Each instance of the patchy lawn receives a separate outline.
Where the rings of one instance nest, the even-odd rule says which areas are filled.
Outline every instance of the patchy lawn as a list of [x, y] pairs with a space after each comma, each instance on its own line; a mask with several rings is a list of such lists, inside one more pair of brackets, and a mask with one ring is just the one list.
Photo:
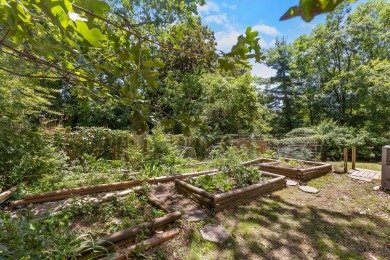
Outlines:
[[208, 221], [222, 224], [229, 230], [231, 237], [225, 244], [219, 245], [204, 241], [198, 230], [206, 223], [181, 223], [182, 231], [179, 237], [164, 244], [145, 254], [146, 258], [185, 259], [390, 259], [390, 195], [372, 188], [380, 182], [366, 183], [355, 181], [344, 175], [331, 174], [311, 181], [307, 184], [319, 189], [321, 193], [314, 195], [301, 192], [297, 187], [290, 187], [234, 209], [218, 213], [215, 218]]
[[[381, 171], [382, 167], [380, 163], [376, 162], [356, 162], [356, 168], [360, 169], [364, 169], [376, 171]], [[339, 162], [329, 161], [326, 163], [334, 164], [332, 165], [337, 164], [341, 166], [342, 168], [343, 162]], [[348, 162], [348, 170], [351, 170], [352, 168], [352, 162]]]

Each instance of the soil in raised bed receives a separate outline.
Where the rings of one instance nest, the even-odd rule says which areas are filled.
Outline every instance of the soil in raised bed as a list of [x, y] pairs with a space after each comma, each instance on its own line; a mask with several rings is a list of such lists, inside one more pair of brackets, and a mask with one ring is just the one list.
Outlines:
[[295, 169], [305, 169], [313, 167], [318, 166], [317, 164], [312, 164], [305, 162], [297, 160], [288, 160], [280, 159], [279, 161], [272, 164], [270, 165], [278, 166]]
[[184, 212], [198, 210], [203, 209], [202, 207], [192, 200], [178, 193], [175, 189], [174, 183], [172, 182], [168, 182], [170, 183], [160, 183], [153, 185], [151, 190], [151, 194], [164, 203], [169, 206], [174, 210], [182, 211]]

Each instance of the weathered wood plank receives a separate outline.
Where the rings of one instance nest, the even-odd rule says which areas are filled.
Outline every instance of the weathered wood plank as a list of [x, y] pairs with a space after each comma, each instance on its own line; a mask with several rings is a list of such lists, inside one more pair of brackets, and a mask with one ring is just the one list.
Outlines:
[[[108, 247], [119, 242], [133, 238], [141, 232], [146, 229], [152, 231], [160, 227], [168, 224], [180, 218], [181, 216], [181, 212], [175, 211], [164, 216], [153, 220], [149, 222], [145, 222], [141, 224], [119, 231], [112, 234], [99, 240], [94, 242], [94, 246]], [[90, 241], [82, 244], [75, 252], [82, 254], [87, 253], [91, 250], [92, 245]]]
[[120, 260], [131, 259], [133, 251], [136, 250], [139, 252], [147, 250], [173, 238], [179, 234], [179, 230], [178, 229], [174, 229], [174, 230], [167, 231], [161, 234], [158, 234], [151, 238], [136, 244], [126, 249], [126, 253], [121, 255], [117, 254], [109, 258], [109, 259]]

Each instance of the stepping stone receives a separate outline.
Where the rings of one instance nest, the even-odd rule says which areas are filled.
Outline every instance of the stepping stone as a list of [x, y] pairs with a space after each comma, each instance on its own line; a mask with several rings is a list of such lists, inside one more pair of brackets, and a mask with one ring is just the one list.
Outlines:
[[367, 182], [371, 182], [373, 180], [370, 178], [361, 177], [350, 175], [348, 175], [349, 177], [354, 179]]
[[218, 243], [220, 243], [220, 244], [226, 241], [230, 236], [226, 228], [220, 225], [210, 224], [206, 224], [203, 229], [200, 229], [200, 233], [201, 233], [203, 238], [206, 240]]
[[299, 189], [303, 191], [309, 193], [316, 194], [320, 191], [319, 190], [313, 187], [307, 186], [299, 186]]
[[298, 185], [298, 182], [291, 180], [287, 180], [286, 184], [289, 186], [294, 186]]
[[205, 210], [191, 210], [193, 211], [188, 211], [184, 213], [182, 217], [188, 221], [193, 222], [197, 222], [205, 219], [210, 216], [209, 215]]
[[380, 190], [380, 186], [377, 186], [373, 187], [373, 190], [376, 191]]

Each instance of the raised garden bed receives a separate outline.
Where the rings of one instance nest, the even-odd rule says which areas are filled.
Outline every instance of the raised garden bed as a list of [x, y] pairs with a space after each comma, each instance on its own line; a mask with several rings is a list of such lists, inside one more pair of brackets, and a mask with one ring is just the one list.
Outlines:
[[330, 164], [308, 161], [299, 160], [284, 158], [277, 160], [259, 158], [255, 160], [242, 163], [245, 165], [254, 165], [258, 166], [260, 170], [281, 175], [291, 178], [300, 180], [305, 181], [322, 176], [332, 171], [332, 165]]
[[[228, 172], [222, 172], [212, 173], [206, 176], [188, 179], [184, 181], [180, 180], [175, 180], [175, 186], [177, 191], [182, 194], [193, 199], [202, 205], [216, 212], [229, 208], [231, 208], [254, 199], [262, 195], [284, 188], [286, 184], [285, 176], [282, 176], [266, 172], [260, 172], [255, 169], [251, 169], [252, 174], [242, 170], [243, 166], [241, 166], [238, 172], [234, 169]], [[257, 175], [255, 171], [259, 172]]]
[[[72, 220], [73, 225], [72, 229], [81, 234], [89, 234], [94, 241], [86, 241], [75, 251], [82, 255], [82, 259], [98, 258], [103, 257], [109, 251], [114, 251], [118, 254], [124, 251], [120, 247], [125, 247], [134, 242], [144, 239], [155, 231], [164, 229], [182, 216], [181, 212], [174, 211], [153, 196], [138, 192], [134, 192], [124, 197], [114, 199], [108, 202], [103, 203], [75, 201], [68, 207], [56, 215], [58, 218], [65, 217]], [[92, 256], [92, 250], [95, 251]]]
[[176, 179], [182, 179], [190, 177], [203, 175], [219, 171], [216, 168], [211, 170], [174, 175], [170, 176], [164, 176], [153, 178], [141, 179], [129, 181], [89, 186], [80, 187], [40, 193], [26, 195], [24, 199], [20, 200], [12, 201], [9, 207], [14, 208], [18, 206], [33, 204], [66, 199], [76, 195], [83, 195], [95, 193], [114, 191], [118, 190], [122, 190], [133, 187], [138, 186], [144, 183], [153, 183], [168, 182], [173, 181]]

